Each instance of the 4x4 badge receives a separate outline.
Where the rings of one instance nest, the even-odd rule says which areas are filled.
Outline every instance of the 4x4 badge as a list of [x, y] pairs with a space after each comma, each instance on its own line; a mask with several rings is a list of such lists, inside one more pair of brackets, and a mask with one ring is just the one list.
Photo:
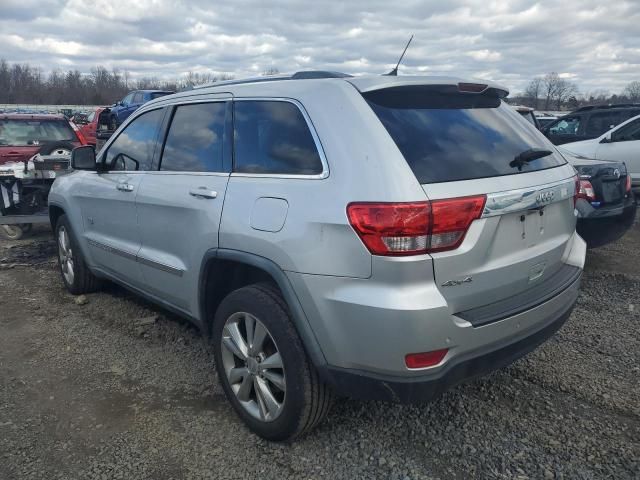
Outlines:
[[442, 284], [443, 287], [456, 286], [460, 285], [464, 283], [469, 283], [473, 281], [472, 276], [468, 276], [461, 280], [450, 280]]

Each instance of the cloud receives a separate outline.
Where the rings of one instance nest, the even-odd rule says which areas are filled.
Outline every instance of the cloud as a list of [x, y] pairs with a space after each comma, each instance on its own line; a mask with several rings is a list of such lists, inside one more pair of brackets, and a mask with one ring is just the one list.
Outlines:
[[205, 0], [94, 0], [88, 4], [83, 0], [0, 0], [0, 57], [12, 62], [28, 62], [46, 71], [56, 68], [76, 68], [85, 73], [97, 64], [129, 71], [132, 78], [151, 76], [168, 79], [176, 78], [189, 71], [254, 75], [273, 67], [285, 72], [311, 68], [341, 70], [354, 74], [377, 74], [389, 71], [395, 64], [409, 36], [416, 35], [400, 69], [400, 74], [453, 75], [464, 77], [486, 77], [504, 84], [514, 92], [521, 91], [532, 77], [554, 71], [575, 82], [583, 92], [599, 89], [618, 91], [631, 81], [640, 79], [640, 1], [621, 0], [612, 8], [598, 0], [545, 0], [533, 4], [528, 0], [468, 0], [432, 1], [408, 0], [399, 4], [381, 0], [326, 2], [240, 0], [212, 3]]

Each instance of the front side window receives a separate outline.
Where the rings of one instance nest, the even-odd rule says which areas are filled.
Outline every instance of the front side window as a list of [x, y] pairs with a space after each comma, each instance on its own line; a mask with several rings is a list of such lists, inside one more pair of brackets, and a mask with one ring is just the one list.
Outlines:
[[143, 94], [140, 92], [139, 92], [135, 94], [133, 98], [133, 104], [138, 104], [143, 103]]
[[164, 148], [160, 165], [160, 169], [166, 171], [201, 172], [221, 172], [223, 166], [224, 136], [226, 105], [225, 101], [215, 103], [208, 103], [185, 105], [177, 107], [170, 126]]
[[123, 130], [109, 147], [104, 158], [105, 165], [111, 170], [129, 171], [150, 170], [153, 158], [159, 126], [163, 118], [164, 112], [162, 108], [144, 113], [135, 119]]
[[235, 148], [234, 171], [242, 173], [277, 174], [312, 175], [323, 173], [323, 166], [312, 135], [305, 119], [298, 107], [291, 102], [279, 101], [256, 101], [234, 101], [234, 142]]
[[619, 124], [622, 121], [620, 112], [601, 112], [599, 113], [592, 113], [588, 120], [585, 130], [585, 134], [589, 136], [596, 137], [601, 135]]
[[637, 119], [620, 128], [620, 129], [613, 133], [612, 140], [617, 142], [622, 141], [636, 141], [640, 140], [640, 119]]
[[576, 116], [577, 117], [568, 117], [561, 120], [551, 127], [549, 129], [548, 133], [552, 135], [577, 135], [580, 125], [580, 117]]
[[20, 119], [2, 119], [0, 122], [0, 145], [26, 146], [37, 145], [49, 142], [68, 141], [73, 142], [78, 141], [72, 129], [66, 121], [62, 120], [42, 120]]

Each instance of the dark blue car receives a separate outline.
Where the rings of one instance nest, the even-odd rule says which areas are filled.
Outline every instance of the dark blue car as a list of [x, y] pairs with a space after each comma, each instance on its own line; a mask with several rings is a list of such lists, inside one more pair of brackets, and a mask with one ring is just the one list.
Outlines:
[[115, 104], [110, 110], [109, 127], [113, 130], [117, 128], [120, 124], [137, 109], [145, 103], [156, 98], [174, 93], [173, 91], [157, 90], [137, 90], [129, 93], [120, 101]]

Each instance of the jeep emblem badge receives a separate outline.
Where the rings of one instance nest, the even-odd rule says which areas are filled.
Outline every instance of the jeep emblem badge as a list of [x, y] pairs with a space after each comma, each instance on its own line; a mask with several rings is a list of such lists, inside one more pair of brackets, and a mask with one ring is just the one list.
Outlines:
[[541, 205], [546, 205], [552, 202], [553, 199], [555, 195], [555, 191], [544, 191], [546, 192], [541, 192], [537, 194], [536, 200], [536, 204]]

